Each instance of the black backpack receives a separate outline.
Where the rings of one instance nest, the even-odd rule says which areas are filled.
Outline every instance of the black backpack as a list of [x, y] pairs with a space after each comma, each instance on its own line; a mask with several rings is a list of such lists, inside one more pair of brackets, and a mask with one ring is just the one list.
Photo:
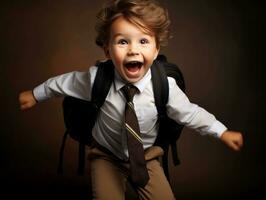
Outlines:
[[[58, 169], [58, 173], [63, 173], [63, 156], [66, 140], [68, 135], [79, 143], [79, 155], [78, 174], [82, 175], [84, 170], [85, 162], [85, 148], [91, 144], [92, 140], [92, 129], [94, 126], [100, 108], [103, 104], [114, 79], [114, 67], [112, 61], [108, 60], [109, 61], [97, 63], [98, 68], [92, 90], [91, 101], [87, 101], [68, 96], [63, 99], [63, 112], [66, 131], [65, 132], [60, 150], [60, 155]], [[159, 132], [154, 145], [158, 145], [163, 148], [164, 152], [162, 159], [162, 164], [167, 178], [169, 179], [168, 164], [168, 153], [170, 145], [171, 147], [174, 165], [180, 164], [177, 151], [177, 141], [184, 127], [168, 117], [166, 111], [166, 106], [169, 94], [168, 81], [167, 77], [173, 77], [176, 81], [177, 85], [185, 92], [185, 82], [182, 74], [177, 65], [167, 62], [166, 56], [159, 55], [154, 62], [151, 68], [153, 88], [156, 107], [158, 112]]]

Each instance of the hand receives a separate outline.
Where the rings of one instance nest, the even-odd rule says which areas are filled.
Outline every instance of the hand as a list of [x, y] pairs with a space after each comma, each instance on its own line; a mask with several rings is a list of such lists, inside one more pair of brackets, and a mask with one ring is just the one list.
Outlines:
[[236, 151], [240, 151], [240, 150], [243, 145], [243, 138], [241, 133], [240, 132], [230, 131], [225, 131], [221, 136], [221, 140], [232, 149]]
[[34, 96], [33, 97], [33, 92], [30, 90], [22, 92], [19, 94], [19, 98], [20, 108], [21, 110], [25, 110], [30, 108], [34, 106], [37, 102]]

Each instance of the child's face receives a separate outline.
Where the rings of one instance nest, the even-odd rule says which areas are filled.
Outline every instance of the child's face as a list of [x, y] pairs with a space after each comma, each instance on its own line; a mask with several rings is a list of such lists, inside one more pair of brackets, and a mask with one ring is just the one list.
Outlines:
[[146, 73], [152, 64], [154, 59], [158, 56], [159, 50], [156, 45], [156, 41], [155, 36], [145, 33], [142, 29], [126, 20], [124, 17], [118, 17], [112, 24], [110, 30], [110, 34], [109, 43], [105, 50], [108, 58], [112, 59], [116, 69], [122, 78], [128, 82], [134, 83], [140, 80]]

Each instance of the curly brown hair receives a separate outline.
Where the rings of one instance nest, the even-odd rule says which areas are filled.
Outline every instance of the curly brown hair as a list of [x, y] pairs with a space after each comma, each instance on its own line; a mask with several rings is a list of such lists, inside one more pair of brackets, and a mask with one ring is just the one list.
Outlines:
[[141, 28], [145, 32], [155, 35], [157, 48], [161, 46], [166, 45], [170, 35], [170, 20], [168, 15], [168, 11], [160, 5], [157, 1], [153, 0], [111, 0], [106, 6], [101, 9], [97, 15], [97, 20], [95, 28], [97, 33], [96, 44], [102, 48], [103, 48], [107, 45], [109, 41], [110, 27], [113, 21], [119, 17], [122, 16], [130, 22]]

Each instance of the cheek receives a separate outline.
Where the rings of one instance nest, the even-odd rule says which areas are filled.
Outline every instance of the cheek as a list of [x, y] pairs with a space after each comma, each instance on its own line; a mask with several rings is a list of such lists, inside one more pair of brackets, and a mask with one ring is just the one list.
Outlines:
[[113, 49], [109, 52], [112, 52], [110, 53], [112, 60], [113, 58], [113, 61], [117, 62], [115, 63], [121, 62], [122, 58], [122, 55], [121, 50], [115, 49]]
[[148, 59], [153, 61], [157, 56], [159, 51], [159, 50], [154, 47], [150, 47], [152, 48], [145, 49], [145, 54]]
[[122, 63], [122, 59], [119, 55], [115, 54], [112, 59], [115, 64], [120, 66]]
[[150, 65], [153, 63], [157, 56], [157, 54], [153, 53], [155, 54], [151, 53], [153, 54], [148, 54], [150, 55], [146, 56], [146, 63]]

